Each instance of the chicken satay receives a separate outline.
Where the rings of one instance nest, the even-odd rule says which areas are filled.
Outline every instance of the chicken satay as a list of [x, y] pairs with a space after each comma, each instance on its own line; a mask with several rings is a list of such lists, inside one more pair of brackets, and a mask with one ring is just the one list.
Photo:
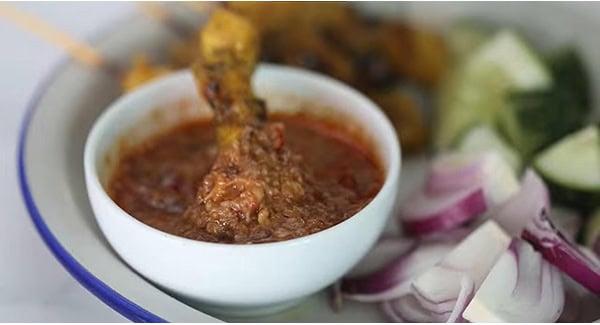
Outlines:
[[[198, 191], [195, 203], [188, 208], [184, 216], [195, 227], [199, 227], [219, 241], [252, 242], [261, 241], [260, 237], [279, 236], [268, 232], [269, 227], [264, 227], [264, 232], [249, 232], [248, 229], [270, 224], [272, 215], [298, 215], [290, 212], [301, 205], [316, 206], [314, 189], [306, 183], [312, 176], [302, 167], [301, 157], [288, 149], [284, 143], [283, 124], [266, 122], [266, 108], [263, 102], [254, 95], [251, 86], [251, 79], [258, 57], [258, 34], [252, 25], [242, 17], [222, 9], [215, 12], [201, 33], [199, 55], [194, 71], [199, 92], [208, 102], [215, 114], [219, 152], [210, 172], [206, 175]], [[310, 209], [306, 209], [306, 219], [310, 218]], [[287, 202], [274, 206], [272, 202]], [[290, 234], [278, 234], [285, 237]], [[286, 218], [278, 218], [279, 222]]]
[[259, 46], [259, 38], [257, 30], [245, 19], [223, 9], [219, 9], [214, 12], [212, 17], [202, 31], [200, 37], [198, 60], [194, 64], [194, 72], [199, 92], [209, 103], [214, 111], [219, 145], [223, 146], [233, 142], [238, 138], [244, 126], [263, 122], [266, 116], [265, 104], [254, 95], [251, 86], [251, 77], [258, 60]]

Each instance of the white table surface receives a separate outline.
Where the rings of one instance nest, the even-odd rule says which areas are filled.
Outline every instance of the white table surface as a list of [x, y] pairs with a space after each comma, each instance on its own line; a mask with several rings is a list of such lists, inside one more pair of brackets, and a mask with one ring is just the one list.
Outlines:
[[[18, 189], [16, 159], [17, 137], [26, 106], [35, 89], [58, 61], [65, 56], [63, 51], [14, 26], [0, 18], [0, 199], [0, 322], [122, 322], [127, 320], [107, 306], [84, 288], [63, 268], [46, 247], [34, 228], [24, 205]], [[137, 9], [133, 3], [106, 3], [18, 3], [13, 5], [30, 13], [35, 14], [59, 28], [81, 39], [88, 39], [109, 23]]]

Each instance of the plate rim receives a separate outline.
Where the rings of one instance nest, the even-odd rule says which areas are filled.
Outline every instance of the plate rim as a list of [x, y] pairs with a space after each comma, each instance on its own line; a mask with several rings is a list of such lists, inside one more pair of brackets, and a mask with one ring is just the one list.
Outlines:
[[[64, 56], [52, 67], [50, 71], [35, 88], [32, 96], [25, 106], [24, 116], [20, 124], [18, 137], [17, 152], [17, 176], [21, 195], [31, 220], [44, 243], [54, 256], [74, 279], [103, 302], [117, 312], [131, 321], [138, 322], [167, 323], [167, 321], [159, 316], [145, 309], [122, 295], [105, 283], [100, 280], [74, 258], [65, 248], [50, 230], [45, 221], [33, 198], [30, 188], [25, 165], [25, 150], [28, 138], [30, 123], [41, 101], [56, 78], [73, 60]], [[114, 31], [113, 28], [99, 30], [101, 31], [96, 36], [91, 38], [94, 42]], [[120, 25], [118, 20], [115, 25]]]

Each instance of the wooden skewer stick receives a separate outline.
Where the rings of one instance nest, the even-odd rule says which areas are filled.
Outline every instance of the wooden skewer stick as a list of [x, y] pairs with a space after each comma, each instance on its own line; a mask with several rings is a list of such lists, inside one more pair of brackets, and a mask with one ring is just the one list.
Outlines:
[[4, 3], [0, 3], [0, 16], [11, 22], [49, 42], [67, 51], [69, 55], [81, 63], [92, 68], [103, 68], [106, 63], [101, 54], [90, 46], [59, 30], [43, 21], [39, 18], [19, 10], [11, 5]]

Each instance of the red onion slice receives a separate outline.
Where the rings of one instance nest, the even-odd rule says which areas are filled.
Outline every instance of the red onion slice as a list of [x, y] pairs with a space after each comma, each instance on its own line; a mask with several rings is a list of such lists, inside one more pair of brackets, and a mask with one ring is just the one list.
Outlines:
[[[383, 313], [391, 322], [408, 322], [415, 323], [417, 322], [424, 323], [432, 321], [432, 314], [430, 311], [423, 309], [414, 296], [408, 295], [394, 300], [382, 302], [381, 307]], [[437, 315], [437, 318], [443, 319], [447, 319], [450, 317], [450, 313], [444, 313]]]
[[481, 174], [483, 170], [484, 159], [477, 156], [465, 154], [444, 154], [436, 158], [432, 163], [428, 173], [428, 178], [426, 184], [426, 192], [432, 195], [437, 195], [449, 192], [457, 191], [472, 187], [480, 183]]
[[396, 323], [413, 322], [417, 322], [415, 321], [409, 320], [405, 320], [396, 310], [394, 305], [392, 301], [383, 301], [380, 306], [381, 310], [384, 315], [390, 322]]
[[425, 189], [417, 190], [403, 202], [400, 211], [400, 218], [403, 229], [408, 234], [414, 236], [423, 236], [452, 229], [464, 224], [479, 216], [489, 208], [507, 200], [511, 196], [518, 191], [519, 186], [513, 171], [498, 153], [488, 152], [481, 154], [445, 154], [435, 159], [430, 168]]
[[489, 221], [478, 228], [453, 249], [441, 262], [430, 268], [414, 280], [412, 284], [412, 294], [422, 310], [428, 312], [432, 318], [428, 320], [432, 322], [453, 321], [461, 321], [463, 312], [475, 292], [479, 287], [496, 261], [508, 247], [511, 239], [494, 221]]
[[540, 215], [544, 211], [548, 211], [549, 207], [549, 195], [546, 186], [533, 170], [527, 170], [523, 179], [520, 190], [512, 197], [502, 204], [493, 209], [490, 213], [495, 221], [506, 231], [513, 236], [519, 237], [525, 228], [536, 215]]
[[536, 249], [540, 251], [543, 257], [562, 271], [593, 292], [600, 295], [600, 264], [584, 254], [578, 247], [564, 236], [552, 223], [547, 217], [549, 209], [549, 197], [547, 188], [539, 176], [533, 170], [528, 170], [525, 175], [520, 189], [518, 193], [494, 211], [493, 218], [507, 231], [514, 236], [521, 236], [532, 244]]
[[505, 160], [496, 152], [491, 151], [477, 154], [461, 153], [444, 154], [438, 157], [434, 160], [429, 170], [426, 186], [426, 192], [432, 195], [440, 195], [449, 192], [458, 191], [479, 186], [483, 189], [488, 206], [494, 206], [504, 201], [517, 192], [519, 187], [518, 181], [513, 170]]
[[414, 250], [419, 243], [415, 239], [403, 237], [387, 235], [384, 235], [362, 260], [350, 271], [344, 276], [347, 277], [352, 278], [365, 276], [376, 272], [389, 265], [393, 261], [406, 254]]
[[573, 243], [568, 240], [558, 231], [547, 217], [545, 211], [542, 211], [523, 231], [522, 237], [530, 242], [535, 248], [539, 250], [546, 260], [553, 264], [576, 281], [589, 290], [600, 295], [600, 263], [584, 253]]
[[374, 273], [364, 276], [342, 279], [341, 286], [341, 291], [344, 297], [361, 302], [375, 302], [398, 298], [410, 292], [410, 284], [413, 277], [419, 274], [424, 270], [438, 262], [452, 249], [453, 244], [449, 242], [422, 242], [399, 256], [387, 266]]
[[400, 212], [401, 222], [404, 232], [413, 236], [420, 236], [443, 231], [455, 228], [469, 221], [486, 211], [485, 197], [482, 188], [472, 188], [469, 189], [447, 193], [443, 195], [434, 196], [430, 196], [426, 193], [421, 191], [415, 193], [404, 202]]
[[463, 314], [464, 319], [473, 322], [555, 322], [561, 315], [565, 301], [564, 292], [560, 271], [543, 259], [541, 255], [535, 251], [532, 246], [520, 239], [514, 239], [509, 248], [498, 260], [465, 310]]
[[[413, 283], [413, 291], [415, 299], [419, 302], [420, 306], [425, 312], [429, 312], [430, 317], [429, 322], [462, 322], [462, 313], [473, 296], [475, 289], [475, 284], [473, 280], [469, 275], [462, 271], [453, 270], [446, 267], [437, 266], [429, 270], [427, 275], [440, 279], [444, 279], [443, 283], [438, 280], [435, 284], [438, 288], [432, 289], [431, 287], [427, 288]], [[436, 282], [436, 280], [431, 281]]]
[[446, 231], [430, 234], [426, 236], [418, 238], [421, 241], [442, 242], [446, 242], [457, 243], [461, 241], [465, 238], [475, 229], [477, 228], [472, 225], [467, 226], [463, 226]]

